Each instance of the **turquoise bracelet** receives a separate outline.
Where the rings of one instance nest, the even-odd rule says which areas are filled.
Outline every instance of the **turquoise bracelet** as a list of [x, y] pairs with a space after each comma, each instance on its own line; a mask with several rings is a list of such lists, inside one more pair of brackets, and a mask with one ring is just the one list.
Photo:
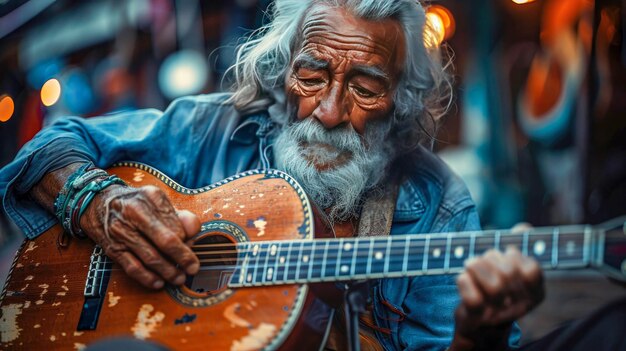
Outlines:
[[80, 227], [80, 219], [97, 194], [112, 185], [122, 185], [126, 186], [126, 183], [121, 179], [115, 175], [111, 175], [106, 178], [94, 180], [89, 183], [80, 190], [74, 197], [70, 207], [69, 206], [68, 220], [69, 218], [68, 225], [70, 235], [77, 237], [86, 237]]

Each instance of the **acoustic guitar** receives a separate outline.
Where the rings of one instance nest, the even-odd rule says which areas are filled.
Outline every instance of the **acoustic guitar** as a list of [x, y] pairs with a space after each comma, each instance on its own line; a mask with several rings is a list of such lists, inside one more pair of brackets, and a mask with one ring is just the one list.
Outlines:
[[160, 291], [148, 291], [131, 279], [96, 246], [89, 240], [74, 240], [66, 247], [57, 246], [57, 238], [62, 229], [57, 225], [34, 240], [25, 240], [15, 258], [1, 297], [0, 350], [80, 350], [94, 341], [109, 337], [126, 336], [155, 341], [175, 350], [197, 350], [318, 349], [325, 341], [332, 309], [328, 307], [324, 286], [337, 286], [333, 282], [437, 274], [452, 274], [462, 271], [464, 261], [489, 249], [515, 245], [525, 254], [535, 257], [545, 269], [598, 268], [615, 279], [626, 280], [626, 236], [624, 231], [625, 217], [599, 227], [579, 226], [537, 228], [518, 234], [501, 231], [386, 236], [362, 238], [315, 238], [313, 211], [302, 188], [290, 176], [275, 170], [248, 171], [201, 189], [187, 189], [156, 170], [138, 163], [121, 163], [108, 170], [133, 186], [155, 185], [163, 189], [176, 208], [192, 210], [203, 222], [201, 231], [194, 239], [193, 249], [201, 261], [201, 271], [180, 287], [168, 286]]

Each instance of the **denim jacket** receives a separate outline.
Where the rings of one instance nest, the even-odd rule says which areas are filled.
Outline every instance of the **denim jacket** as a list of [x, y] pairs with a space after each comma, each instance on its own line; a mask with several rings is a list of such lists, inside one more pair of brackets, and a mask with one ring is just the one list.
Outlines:
[[[32, 200], [26, 192], [47, 173], [78, 161], [92, 161], [97, 167], [106, 168], [118, 161], [131, 160], [151, 165], [186, 187], [197, 188], [219, 181], [229, 176], [246, 170], [271, 166], [267, 152], [272, 123], [266, 112], [249, 115], [240, 113], [230, 104], [224, 103], [229, 94], [212, 94], [177, 99], [163, 112], [152, 109], [135, 111], [88, 119], [71, 117], [62, 119], [42, 131], [21, 149], [14, 161], [0, 170], [0, 193], [5, 211], [28, 238], [34, 238], [56, 223], [56, 218]], [[383, 279], [372, 284], [374, 315], [378, 327], [387, 329], [388, 333], [377, 332], [378, 339], [387, 350], [444, 350], [449, 346], [454, 330], [454, 311], [460, 300], [453, 276], [441, 276], [422, 276], [410, 278]], [[463, 182], [437, 157], [425, 149], [419, 149], [415, 158], [418, 162], [403, 172], [409, 175], [400, 188], [394, 215], [391, 234], [409, 234], [480, 230], [480, 225], [475, 207]], [[516, 326], [511, 336], [511, 344], [515, 346], [520, 336]]]

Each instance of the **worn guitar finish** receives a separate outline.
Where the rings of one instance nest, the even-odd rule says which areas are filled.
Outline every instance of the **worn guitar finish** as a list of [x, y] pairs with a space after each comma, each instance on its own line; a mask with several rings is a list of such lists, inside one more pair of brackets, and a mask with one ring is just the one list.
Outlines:
[[[157, 341], [173, 349], [198, 350], [240, 350], [282, 347], [286, 349], [293, 348], [297, 333], [305, 333], [310, 341], [323, 336], [328, 309], [318, 307], [313, 326], [302, 315], [309, 306], [320, 304], [305, 285], [286, 285], [237, 289], [231, 289], [224, 285], [228, 278], [228, 272], [222, 272], [222, 279], [215, 279], [215, 274], [206, 276], [208, 284], [217, 290], [203, 294], [188, 288], [148, 291], [129, 278], [116, 265], [112, 265], [105, 256], [92, 255], [94, 247], [90, 240], [72, 240], [68, 247], [57, 247], [57, 238], [61, 229], [58, 225], [36, 239], [25, 241], [19, 251], [3, 293], [0, 324], [1, 341], [0, 349], [41, 350], [79, 350], [94, 341], [107, 337], [122, 335]], [[305, 195], [296, 182], [283, 173], [252, 171], [232, 177], [204, 189], [194, 190], [185, 189], [160, 173], [143, 165], [126, 163], [108, 170], [124, 179], [131, 186], [155, 185], [164, 190], [175, 207], [195, 212], [204, 224], [200, 237], [207, 234], [219, 243], [238, 241], [313, 239], [312, 213]], [[98, 318], [81, 318], [85, 303], [90, 300], [84, 296], [87, 290], [93, 295], [100, 295], [101, 306]], [[91, 298], [92, 310], [98, 311], [98, 298]], [[299, 342], [298, 349], [318, 346]], [[88, 329], [95, 319], [96, 324], [93, 330]]]

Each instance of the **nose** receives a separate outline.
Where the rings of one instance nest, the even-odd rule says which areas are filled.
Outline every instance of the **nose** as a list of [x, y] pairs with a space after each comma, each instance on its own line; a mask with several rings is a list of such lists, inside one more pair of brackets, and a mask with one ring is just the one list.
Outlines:
[[332, 85], [331, 87], [319, 96], [316, 107], [313, 113], [314, 117], [319, 120], [326, 129], [331, 129], [349, 121], [346, 103], [340, 87], [336, 85]]

